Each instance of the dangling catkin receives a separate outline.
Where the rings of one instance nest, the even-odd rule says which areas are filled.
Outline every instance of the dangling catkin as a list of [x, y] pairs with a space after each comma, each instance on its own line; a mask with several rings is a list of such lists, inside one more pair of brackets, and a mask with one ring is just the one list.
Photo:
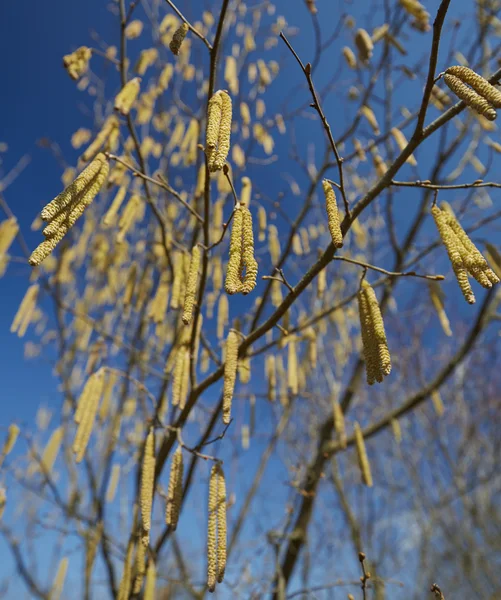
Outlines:
[[296, 336], [290, 336], [288, 343], [288, 351], [287, 374], [287, 382], [288, 388], [292, 395], [297, 395], [299, 386], [298, 381], [298, 361], [297, 357]]
[[211, 99], [209, 103], [207, 131], [206, 134], [206, 147], [209, 171], [214, 172], [222, 169], [225, 163], [230, 147], [231, 128], [232, 116], [232, 102], [230, 97], [225, 91], [219, 90]]
[[229, 303], [227, 294], [221, 294], [218, 305], [217, 326], [217, 335], [218, 339], [222, 339], [224, 336], [224, 332], [225, 328], [228, 323], [229, 309]]
[[400, 423], [398, 419], [393, 418], [392, 420], [391, 418], [391, 425], [395, 440], [397, 444], [400, 444], [402, 440], [402, 435]]
[[355, 422], [354, 427], [355, 441], [359, 466], [361, 471], [363, 483], [368, 487], [372, 487], [373, 483], [369, 460], [367, 454], [364, 440], [362, 432], [358, 422]]
[[214, 160], [217, 146], [222, 114], [222, 97], [221, 92], [216, 92], [209, 101], [208, 106], [208, 111], [206, 133], [206, 148], [207, 162], [209, 166], [209, 169]]
[[186, 289], [184, 301], [184, 306], [182, 318], [183, 323], [186, 325], [190, 324], [193, 316], [193, 309], [195, 304], [197, 287], [198, 275], [200, 264], [201, 253], [199, 245], [195, 245], [192, 250], [188, 276], [186, 284]]
[[120, 465], [113, 465], [113, 466], [106, 493], [106, 503], [112, 503], [115, 497], [120, 475], [121, 468]]
[[178, 56], [181, 46], [189, 30], [187, 23], [183, 22], [181, 26], [174, 32], [171, 42], [169, 43], [169, 47], [172, 53], [176, 56]]
[[50, 594], [50, 600], [60, 600], [64, 585], [69, 561], [67, 557], [64, 557], [60, 562], [58, 568]]
[[219, 471], [217, 465], [214, 465], [211, 470], [209, 484], [208, 513], [207, 555], [208, 562], [207, 573], [207, 584], [209, 592], [215, 592], [217, 577], [217, 515], [218, 487]]
[[84, 152], [81, 157], [82, 162], [88, 162], [105, 144], [111, 150], [113, 149], [111, 141], [114, 136], [115, 132], [119, 132], [119, 128], [120, 124], [118, 119], [115, 115], [111, 115], [105, 120], [101, 129], [98, 133], [93, 141]]
[[[397, 128], [395, 127], [391, 129], [391, 133], [400, 150], [404, 150], [407, 146], [408, 142], [404, 134]], [[417, 161], [412, 153], [406, 160], [407, 163], [413, 166], [417, 166]]]
[[444, 76], [444, 80], [448, 87], [468, 106], [491, 121], [495, 120], [497, 116], [496, 110], [493, 107], [489, 102], [475, 91], [469, 87], [458, 77], [452, 74], [446, 73]]
[[358, 54], [360, 60], [363, 64], [367, 64], [371, 58], [373, 53], [373, 43], [371, 37], [365, 29], [358, 29], [355, 35], [355, 44], [357, 48]]
[[336, 198], [334, 190], [332, 186], [325, 178], [322, 183], [325, 196], [326, 208], [328, 219], [328, 224], [333, 244], [335, 248], [341, 248], [343, 245], [343, 238], [340, 226], [340, 219], [336, 201]]
[[20, 430], [19, 426], [15, 424], [9, 425], [7, 437], [4, 444], [1, 454], [1, 460], [10, 454], [17, 440]]
[[146, 573], [145, 587], [144, 592], [143, 600], [155, 600], [156, 575], [156, 567], [153, 559], [150, 556]]
[[431, 392], [431, 397], [434, 408], [436, 413], [438, 417], [442, 416], [444, 412], [444, 407], [440, 392], [436, 389]]
[[239, 341], [237, 332], [233, 329], [229, 331], [226, 342], [225, 353], [224, 374], [223, 397], [223, 424], [229, 424], [231, 417], [231, 407], [236, 379], [238, 358], [238, 351]]
[[135, 573], [134, 584], [132, 590], [132, 594], [136, 595], [140, 593], [145, 573], [145, 564], [147, 544], [143, 544], [143, 540], [139, 539], [136, 546], [135, 569]]
[[443, 293], [438, 282], [434, 281], [429, 281], [429, 286], [430, 298], [439, 318], [440, 323], [443, 330], [446, 335], [450, 337], [452, 333], [449, 320], [445, 311], [443, 300]]
[[229, 258], [226, 275], [225, 286], [226, 292], [231, 295], [241, 291], [242, 283], [240, 278], [242, 257], [242, 240], [244, 213], [241, 206], [238, 204], [235, 208], [230, 239]]
[[388, 348], [383, 319], [375, 292], [368, 282], [364, 278], [362, 285], [368, 301], [368, 304], [375, 342], [377, 349], [379, 360], [379, 366], [382, 376], [390, 375], [391, 369], [391, 360]]
[[337, 433], [339, 440], [339, 444], [342, 449], [347, 448], [347, 437], [346, 433], [345, 424], [344, 414], [340, 405], [338, 401], [333, 398], [332, 402], [333, 412], [333, 419], [335, 432]]
[[78, 426], [73, 445], [73, 451], [76, 455], [75, 459], [77, 463], [81, 462], [84, 456], [91, 435], [104, 385], [104, 374], [102, 369], [91, 375], [92, 383], [89, 380], [81, 396], [74, 419]]
[[166, 524], [170, 526], [171, 530], [175, 531], [178, 523], [181, 505], [183, 489], [183, 474], [184, 470], [182, 450], [179, 446], [174, 455], [172, 461], [168, 489], [168, 495], [166, 507]]
[[136, 77], [128, 81], [115, 98], [114, 109], [124, 116], [128, 115], [140, 91], [140, 84], [141, 78]]
[[468, 274], [463, 261], [459, 248], [460, 243], [456, 235], [448, 224], [446, 215], [438, 206], [434, 205], [431, 210], [434, 219], [442, 241], [446, 249], [459, 285], [464, 297], [469, 304], [475, 303], [475, 297], [468, 279]]
[[226, 514], [227, 506], [225, 477], [223, 470], [220, 464], [217, 464], [218, 472], [217, 499], [217, 548], [216, 571], [216, 577], [218, 584], [223, 581], [225, 573], [227, 557], [227, 527]]
[[132, 563], [134, 547], [134, 542], [132, 536], [130, 537], [128, 544], [124, 564], [122, 576], [119, 587], [117, 598], [117, 600], [128, 600], [130, 595], [132, 582]]
[[12, 322], [10, 330], [13, 333], [17, 333], [18, 337], [23, 337], [31, 321], [36, 304], [37, 298], [39, 291], [39, 284], [32, 284], [27, 290]]
[[59, 427], [54, 430], [46, 445], [41, 457], [40, 464], [40, 468], [42, 472], [48, 475], [50, 474], [52, 470], [61, 446], [64, 435], [63, 427]]
[[479, 75], [469, 68], [464, 66], [453, 66], [446, 69], [446, 74], [450, 74], [456, 76], [464, 83], [468, 85], [495, 108], [501, 108], [501, 91], [492, 85], [483, 77]]
[[258, 266], [254, 256], [254, 243], [253, 230], [252, 215], [249, 209], [245, 206], [242, 207], [243, 217], [242, 248], [241, 259], [241, 265], [240, 272], [245, 268], [245, 274], [240, 289], [241, 293], [245, 295], [251, 292], [255, 287], [257, 282]]
[[151, 428], [147, 436], [144, 448], [141, 482], [140, 499], [141, 514], [143, 530], [149, 534], [151, 526], [151, 516], [154, 487], [155, 463], [155, 439], [153, 427]]

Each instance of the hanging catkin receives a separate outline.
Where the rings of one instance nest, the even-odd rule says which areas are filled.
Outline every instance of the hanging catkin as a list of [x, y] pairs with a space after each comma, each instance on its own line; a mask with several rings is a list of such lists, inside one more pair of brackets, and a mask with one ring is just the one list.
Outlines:
[[136, 546], [135, 567], [135, 573], [134, 584], [132, 590], [132, 594], [136, 595], [140, 593], [145, 573], [145, 569], [146, 551], [147, 545], [144, 544], [140, 538]]
[[119, 587], [118, 591], [117, 600], [128, 600], [130, 595], [131, 590], [132, 578], [132, 565], [134, 546], [134, 542], [132, 536], [130, 537], [128, 544], [124, 564], [122, 576]]
[[179, 446], [174, 455], [172, 461], [168, 489], [168, 493], [166, 509], [166, 524], [170, 526], [171, 530], [175, 531], [178, 523], [181, 505], [183, 489], [183, 474], [184, 468], [182, 450]]
[[209, 166], [209, 169], [215, 158], [222, 113], [222, 98], [220, 92], [216, 92], [209, 101], [208, 106], [208, 111], [206, 133], [206, 149], [207, 162]]
[[211, 469], [209, 484], [208, 513], [207, 555], [208, 566], [207, 567], [207, 584], [209, 592], [215, 592], [217, 577], [217, 515], [218, 487], [219, 471], [216, 464]]
[[375, 292], [368, 282], [364, 279], [361, 284], [360, 290], [358, 294], [359, 312], [364, 354], [367, 376], [367, 381], [371, 386], [375, 381], [380, 382], [391, 372], [391, 360], [387, 344], [383, 321]]
[[501, 108], [501, 92], [484, 78], [469, 68], [464, 66], [454, 66], [447, 69], [446, 73], [457, 77], [464, 83], [468, 85], [495, 108]]
[[252, 215], [247, 206], [242, 206], [243, 218], [242, 248], [241, 257], [241, 262], [240, 273], [245, 269], [240, 291], [245, 295], [251, 292], [255, 287], [257, 282], [258, 266], [254, 256], [254, 243], [253, 230]]
[[449, 320], [445, 311], [443, 299], [443, 293], [441, 288], [438, 282], [434, 281], [428, 282], [429, 286], [430, 298], [439, 318], [440, 323], [443, 330], [446, 335], [450, 337], [452, 333]]
[[297, 395], [299, 386], [298, 381], [298, 361], [297, 357], [296, 336], [292, 335], [288, 340], [288, 351], [287, 374], [287, 380], [288, 388], [292, 395]]
[[151, 428], [147, 436], [144, 448], [144, 452], [142, 466], [140, 498], [141, 513], [143, 530], [149, 534], [151, 526], [151, 517], [154, 487], [155, 465], [155, 438], [153, 428]]
[[446, 72], [444, 76], [444, 80], [448, 87], [468, 106], [489, 120], [492, 121], [496, 119], [497, 115], [496, 111], [490, 102], [480, 95], [474, 90], [467, 85], [457, 76]]
[[174, 33], [171, 42], [169, 43], [169, 47], [172, 53], [176, 56], [178, 55], [182, 44], [189, 30], [187, 23], [183, 23]]
[[113, 502], [115, 497], [120, 475], [121, 468], [120, 465], [113, 465], [113, 466], [106, 493], [106, 497], [105, 499], [107, 503]]
[[87, 71], [89, 62], [92, 56], [92, 50], [86, 46], [82, 46], [72, 53], [63, 56], [63, 64], [70, 77], [74, 80], [80, 79]]
[[140, 83], [141, 79], [139, 77], [135, 77], [126, 83], [116, 97], [114, 105], [115, 110], [124, 116], [128, 115], [140, 91]]
[[397, 444], [400, 444], [402, 440], [402, 434], [401, 427], [400, 423], [398, 419], [393, 418], [392, 420], [391, 418], [391, 425], [394, 437]]
[[64, 557], [60, 562], [58, 568], [50, 594], [50, 600], [60, 600], [64, 585], [69, 561], [67, 557]]
[[358, 54], [360, 60], [363, 64], [367, 64], [371, 58], [373, 53], [373, 43], [371, 37], [365, 29], [358, 29], [355, 35], [355, 44], [357, 48]]
[[206, 136], [206, 151], [209, 170], [213, 172], [223, 169], [230, 147], [231, 128], [232, 116], [232, 102], [230, 96], [224, 90], [219, 90], [213, 96], [209, 102]]
[[218, 305], [217, 326], [217, 335], [218, 339], [222, 339], [224, 336], [224, 332], [225, 328], [228, 323], [229, 309], [229, 303], [227, 294], [221, 294]]
[[338, 401], [333, 398], [332, 402], [333, 412], [333, 417], [334, 427], [335, 431], [338, 436], [339, 440], [339, 444], [342, 449], [346, 448], [347, 444], [347, 437], [346, 433], [345, 424], [344, 414], [340, 405]]
[[51, 473], [56, 459], [59, 452], [64, 435], [63, 427], [59, 427], [54, 430], [46, 445], [41, 457], [40, 464], [40, 468], [42, 472], [48, 475]]
[[93, 158], [95, 154], [103, 148], [106, 147], [113, 151], [112, 140], [115, 136], [115, 133], [119, 131], [119, 121], [115, 115], [110, 115], [104, 122], [102, 127], [93, 141], [84, 152], [81, 157], [82, 162], [87, 162]]
[[34, 284], [29, 287], [24, 296], [14, 318], [10, 329], [11, 333], [17, 333], [18, 337], [23, 337], [31, 321], [36, 305], [39, 289], [39, 284]]
[[155, 596], [156, 578], [156, 567], [153, 559], [150, 556], [146, 573], [145, 587], [144, 592], [143, 600], [154, 600]]
[[91, 435], [104, 385], [104, 373], [102, 368], [90, 377], [81, 395], [74, 419], [78, 426], [73, 445], [73, 450], [76, 462], [79, 463], [83, 458]]
[[0, 467], [1, 467], [5, 458], [9, 455], [13, 448], [17, 440], [20, 430], [20, 428], [15, 424], [9, 425], [7, 436], [2, 449], [0, 456]]
[[355, 422], [354, 426], [355, 442], [358, 460], [363, 482], [367, 487], [372, 487], [373, 483], [369, 460], [367, 454], [364, 440], [362, 432], [359, 423]]
[[234, 215], [230, 239], [229, 258], [226, 275], [225, 285], [225, 289], [228, 294], [234, 294], [240, 292], [242, 287], [242, 283], [240, 277], [240, 271], [242, 259], [242, 244], [243, 224], [244, 214], [241, 206], [238, 203], [234, 210]]
[[198, 274], [200, 265], [201, 251], [199, 246], [195, 245], [192, 250], [188, 276], [186, 284], [186, 287], [182, 320], [185, 325], [189, 325], [191, 323], [196, 297]]
[[231, 407], [236, 379], [238, 358], [238, 334], [234, 329], [230, 330], [226, 341], [224, 371], [223, 398], [223, 424], [229, 424], [231, 417]]
[[343, 245], [343, 238], [340, 226], [340, 219], [334, 190], [331, 184], [325, 179], [324, 179], [322, 183], [325, 196], [326, 208], [328, 219], [328, 224], [333, 244], [335, 248], [341, 248]]
[[227, 557], [227, 529], [226, 512], [227, 508], [226, 487], [224, 472], [220, 464], [217, 464], [218, 473], [217, 498], [217, 548], [216, 571], [216, 577], [218, 584], [223, 581], [225, 573]]

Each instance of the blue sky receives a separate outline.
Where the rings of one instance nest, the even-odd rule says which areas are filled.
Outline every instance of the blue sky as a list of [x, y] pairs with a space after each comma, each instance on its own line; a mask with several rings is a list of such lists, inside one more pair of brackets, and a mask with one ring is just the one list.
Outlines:
[[[70, 135], [80, 126], [92, 126], [88, 95], [79, 92], [62, 67], [62, 56], [83, 44], [93, 45], [90, 34], [93, 30], [109, 43], [118, 43], [118, 21], [107, 9], [107, 1], [89, 0], [85, 2], [17, 0], [12, 2], [4, 1], [0, 5], [0, 56], [5, 57], [0, 63], [0, 78], [1, 86], [0, 141], [9, 144], [8, 152], [2, 155], [1, 169], [7, 173], [23, 155], [30, 154], [31, 161], [22, 174], [6, 192], [5, 198], [17, 216], [30, 247], [37, 243], [38, 234], [31, 234], [29, 226], [42, 206], [61, 190], [61, 168], [50, 153], [36, 144], [42, 138], [49, 138], [60, 146], [63, 155], [70, 165], [75, 164], [78, 154], [70, 146]], [[10, 323], [27, 286], [29, 271], [27, 266], [13, 263], [0, 283], [2, 306], [0, 313], [0, 376], [2, 383], [0, 425], [5, 427], [14, 420], [19, 423], [32, 423], [38, 406], [44, 403], [57, 412], [60, 405], [60, 397], [46, 357], [28, 362], [23, 359], [24, 341], [9, 333]], [[302, 0], [278, 0], [277, 14], [284, 10], [291, 26], [299, 28], [298, 34], [293, 40], [294, 46], [305, 62], [313, 56], [311, 24]], [[267, 99], [270, 106], [281, 104], [284, 90], [303, 82], [301, 73], [292, 58], [283, 48], [278, 47], [277, 58], [283, 67], [279, 84], [272, 87]], [[345, 128], [348, 114], [343, 95], [333, 95], [324, 106], [335, 135]], [[341, 3], [330, 0], [318, 0], [323, 32], [326, 38], [338, 17]], [[323, 149], [322, 131], [317, 121], [315, 127], [298, 131], [298, 145], [310, 143]], [[409, 90], [398, 99], [413, 107], [422, 87], [422, 80], [407, 83]], [[182, 9], [189, 18], [212, 4], [208, 1], [192, 0]], [[409, 209], [417, 195], [409, 192], [397, 213], [403, 224], [408, 217]], [[269, 170], [259, 185], [269, 187], [270, 193], [284, 187], [283, 179], [277, 183]], [[320, 89], [330, 79], [329, 60], [325, 60], [315, 81]], [[417, 152], [423, 179], [428, 175], [425, 147]], [[382, 23], [382, 13], [375, 13], [369, 23], [363, 23], [369, 28]], [[454, 2], [453, 14], [459, 15], [465, 5], [470, 6], [470, 1]], [[303, 88], [293, 100], [297, 104], [310, 100]], [[329, 52], [337, 53], [349, 38], [342, 38]], [[351, 13], [357, 15], [357, 2], [345, 5]], [[281, 148], [287, 159], [287, 143], [283, 142]], [[404, 166], [402, 178], [409, 176], [409, 170]], [[17, 245], [13, 254], [22, 255]], [[5, 556], [0, 545], [0, 560]], [[429, 4], [434, 7], [439, 3], [435, 0]], [[418, 48], [410, 45], [410, 53]]]

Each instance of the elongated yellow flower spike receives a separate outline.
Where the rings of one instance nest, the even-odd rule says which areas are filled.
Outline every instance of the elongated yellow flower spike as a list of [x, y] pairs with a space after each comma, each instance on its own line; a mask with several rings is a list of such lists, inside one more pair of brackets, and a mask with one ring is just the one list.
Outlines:
[[287, 386], [290, 391], [292, 395], [297, 395], [299, 386], [298, 377], [298, 362], [297, 355], [296, 340], [295, 336], [291, 336], [288, 340], [288, 351], [287, 374]]
[[237, 371], [239, 341], [237, 332], [231, 329], [227, 337], [225, 349], [224, 377], [223, 392], [223, 424], [229, 424], [231, 417], [231, 407], [236, 379]]
[[436, 205], [432, 207], [431, 212], [435, 221], [439, 234], [448, 254], [450, 260], [459, 285], [465, 299], [470, 304], [475, 303], [475, 297], [468, 279], [468, 273], [459, 249], [460, 243], [456, 235], [447, 222], [447, 215]]
[[371, 58], [373, 53], [373, 43], [371, 37], [365, 29], [358, 29], [355, 35], [355, 44], [357, 48], [358, 54], [360, 60], [363, 64], [367, 64]]
[[206, 133], [206, 152], [209, 169], [214, 160], [217, 146], [222, 114], [222, 93], [218, 91], [210, 98], [208, 105], [208, 111]]
[[126, 196], [129, 185], [129, 181], [130, 180], [126, 179], [119, 188], [109, 208], [103, 218], [102, 224], [104, 228], [111, 227], [116, 221], [118, 212], [124, 201]]
[[69, 561], [67, 557], [63, 557], [60, 561], [50, 594], [51, 600], [60, 600], [61, 596], [64, 586]]
[[375, 135], [380, 135], [380, 130], [379, 125], [375, 114], [371, 108], [364, 104], [360, 109], [360, 114], [366, 119], [373, 130]]
[[370, 317], [372, 325], [372, 333], [377, 350], [379, 361], [379, 369], [383, 377], [389, 375], [391, 371], [391, 358], [389, 353], [383, 320], [376, 295], [373, 289], [368, 282], [364, 279], [362, 283], [362, 288], [367, 298]]
[[182, 318], [183, 323], [186, 325], [190, 324], [193, 316], [193, 311], [195, 303], [199, 268], [200, 268], [201, 251], [199, 246], [195, 245], [192, 250], [191, 258], [188, 276], [186, 284], [186, 289], [184, 301], [184, 306]]
[[334, 190], [332, 186], [325, 178], [322, 183], [325, 197], [327, 215], [328, 217], [328, 224], [332, 240], [333, 246], [340, 249], [343, 245], [343, 238], [340, 226], [340, 219]]
[[140, 593], [144, 577], [145, 572], [145, 568], [146, 550], [147, 544], [142, 543], [144, 539], [139, 541], [136, 547], [135, 566], [135, 573], [134, 584], [132, 588], [132, 594], [135, 595]]
[[253, 230], [252, 215], [248, 207], [242, 207], [243, 217], [242, 248], [240, 274], [244, 268], [245, 272], [240, 289], [241, 293], [245, 295], [251, 292], [255, 287], [257, 282], [258, 264], [254, 256], [254, 243]]
[[120, 473], [121, 469], [120, 465], [113, 465], [112, 471], [110, 476], [105, 499], [107, 503], [111, 503], [114, 501], [118, 484], [120, 477]]
[[361, 471], [363, 483], [369, 487], [373, 487], [373, 481], [371, 472], [370, 465], [367, 454], [364, 440], [362, 432], [359, 423], [355, 422], [354, 426], [355, 442], [357, 453], [359, 465]]
[[7, 253], [15, 238], [19, 230], [19, 227], [16, 219], [12, 217], [0, 223], [0, 260]]
[[232, 102], [230, 97], [227, 92], [220, 90], [214, 94], [209, 102], [207, 127], [206, 136], [206, 149], [209, 171], [214, 172], [223, 168], [230, 148], [231, 127], [232, 117]]
[[151, 428], [147, 436], [144, 448], [141, 479], [140, 500], [142, 523], [143, 529], [148, 535], [151, 527], [151, 515], [153, 499], [155, 467], [155, 439], [153, 427]]
[[175, 531], [178, 523], [181, 505], [183, 489], [183, 476], [184, 468], [182, 450], [179, 446], [174, 455], [172, 461], [168, 489], [168, 495], [166, 509], [166, 524], [170, 526], [173, 531]]
[[130, 595], [132, 584], [132, 563], [133, 559], [134, 543], [132, 536], [130, 537], [127, 548], [124, 564], [122, 576], [119, 587], [118, 591], [117, 600], [128, 600]]
[[186, 374], [189, 373], [190, 363], [189, 349], [182, 345], [176, 350], [176, 360], [174, 370], [172, 392], [172, 406], [179, 406], [183, 408], [185, 402], [187, 390], [185, 386]]
[[[100, 155], [94, 159], [100, 162], [101, 166], [96, 175], [91, 179], [86, 187], [70, 201], [68, 205], [53, 217], [42, 233], [48, 238], [38, 246], [32, 253], [29, 258], [29, 264], [33, 266], [37, 266], [54, 250], [57, 245], [74, 225], [94, 199], [104, 184], [109, 172], [109, 164], [107, 160], [102, 161]], [[50, 215], [53, 211], [53, 207], [49, 213]]]
[[75, 459], [77, 463], [81, 462], [84, 456], [91, 435], [98, 409], [99, 404], [102, 394], [104, 383], [104, 371], [101, 369], [90, 377], [80, 398], [74, 419], [78, 426], [73, 445], [73, 451], [76, 456]]
[[[397, 128], [395, 127], [391, 129], [391, 133], [400, 150], [406, 149], [408, 142], [404, 134]], [[406, 160], [407, 163], [413, 166], [417, 166], [417, 161], [412, 153]]]
[[156, 567], [154, 561], [150, 556], [146, 573], [146, 577], [144, 593], [143, 600], [154, 600], [155, 596], [156, 580]]
[[220, 464], [217, 464], [218, 474], [217, 497], [217, 549], [216, 572], [216, 577], [218, 584], [223, 581], [225, 573], [227, 558], [227, 525], [226, 512], [227, 508], [226, 487], [224, 472]]
[[357, 61], [355, 55], [351, 49], [352, 48], [350, 48], [346, 46], [342, 48], [342, 53], [345, 59], [348, 66], [352, 69], [356, 69], [357, 63]]
[[189, 30], [189, 26], [184, 22], [174, 33], [171, 41], [169, 47], [172, 53], [176, 56], [178, 55], [182, 44]]
[[242, 283], [240, 277], [241, 273], [242, 251], [243, 220], [244, 216], [241, 205], [237, 205], [234, 210], [234, 215], [230, 239], [229, 258], [226, 275], [225, 285], [225, 289], [228, 294], [234, 294], [240, 292], [242, 287]]
[[333, 416], [334, 428], [337, 435], [338, 435], [340, 447], [344, 449], [347, 447], [347, 437], [346, 433], [345, 424], [344, 414], [340, 405], [338, 401], [333, 398], [332, 402], [333, 410]]
[[496, 110], [493, 107], [489, 102], [475, 91], [469, 87], [458, 77], [447, 72], [444, 76], [444, 80], [448, 87], [468, 106], [491, 121], [495, 120], [497, 116]]
[[88, 71], [88, 65], [92, 55], [92, 51], [89, 47], [82, 46], [72, 53], [63, 56], [63, 64], [68, 73], [73, 80], [77, 80]]
[[450, 337], [452, 333], [449, 320], [445, 311], [443, 299], [443, 294], [439, 284], [435, 281], [428, 281], [429, 286], [430, 298], [439, 318], [440, 323], [443, 330], [446, 335]]
[[113, 150], [110, 143], [110, 138], [115, 131], [119, 132], [119, 121], [116, 115], [110, 115], [104, 122], [102, 127], [91, 144], [87, 148], [81, 156], [81, 161], [86, 162], [93, 158], [96, 153], [105, 145], [110, 146], [109, 150]]
[[28, 289], [25, 294], [11, 325], [10, 329], [11, 333], [17, 333], [18, 337], [23, 337], [31, 321], [36, 304], [39, 291], [39, 284], [33, 284]]
[[456, 76], [464, 83], [468, 85], [487, 101], [495, 108], [501, 108], [501, 91], [489, 83], [486, 79], [467, 67], [461, 66], [453, 66], [446, 69], [446, 74], [450, 74]]
[[8, 456], [12, 450], [17, 440], [20, 430], [20, 428], [15, 424], [9, 425], [7, 437], [4, 443], [0, 456], [0, 468], [6, 456]]
[[128, 115], [140, 91], [140, 83], [141, 79], [139, 77], [135, 77], [126, 83], [115, 99], [114, 107], [118, 112], [124, 116]]
[[224, 330], [228, 322], [229, 308], [229, 304], [227, 295], [223, 294], [220, 297], [218, 305], [217, 326], [217, 335], [218, 339], [222, 339], [224, 336]]
[[208, 565], [207, 568], [207, 584], [209, 592], [214, 593], [217, 580], [217, 518], [218, 514], [217, 510], [219, 470], [215, 464], [211, 470], [209, 482], [208, 517], [207, 552]]

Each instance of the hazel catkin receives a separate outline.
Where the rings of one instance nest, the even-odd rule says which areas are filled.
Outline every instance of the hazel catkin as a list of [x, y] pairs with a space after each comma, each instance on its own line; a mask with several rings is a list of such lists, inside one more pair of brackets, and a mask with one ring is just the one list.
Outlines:
[[332, 186], [325, 178], [322, 183], [325, 197], [327, 217], [328, 217], [328, 224], [333, 244], [335, 248], [341, 248], [343, 245], [343, 238], [340, 226], [340, 218], [334, 190]]
[[225, 349], [224, 377], [223, 390], [223, 424], [229, 424], [231, 417], [231, 407], [236, 380], [238, 359], [238, 335], [236, 331], [231, 329], [227, 337]]

